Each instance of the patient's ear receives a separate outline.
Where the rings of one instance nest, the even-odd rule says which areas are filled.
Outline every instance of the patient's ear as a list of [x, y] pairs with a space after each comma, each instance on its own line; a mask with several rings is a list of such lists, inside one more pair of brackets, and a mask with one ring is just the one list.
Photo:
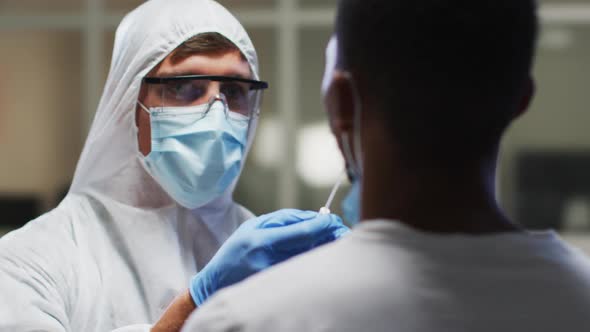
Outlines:
[[525, 113], [528, 109], [531, 103], [536, 91], [536, 87], [534, 79], [531, 77], [529, 77], [526, 84], [523, 95], [522, 95], [518, 110], [514, 116], [514, 118], [517, 118]]
[[353, 83], [348, 73], [337, 70], [334, 73], [332, 81], [324, 97], [325, 108], [328, 115], [331, 130], [339, 141], [343, 132], [348, 133], [352, 138], [352, 134], [354, 123], [355, 100]]

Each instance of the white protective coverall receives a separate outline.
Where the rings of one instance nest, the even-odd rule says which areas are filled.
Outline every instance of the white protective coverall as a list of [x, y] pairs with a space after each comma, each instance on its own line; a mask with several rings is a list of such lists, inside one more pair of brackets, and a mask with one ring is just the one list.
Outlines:
[[[217, 32], [229, 39], [239, 48], [249, 63], [254, 79], [258, 79], [258, 65], [256, 52], [246, 32], [237, 20], [222, 6], [210, 0], [150, 0], [127, 15], [117, 29], [109, 76], [88, 137], [76, 170], [70, 192], [57, 208], [0, 239], [0, 331], [147, 331], [177, 294], [188, 288], [190, 278], [205, 265], [231, 233], [253, 214], [231, 200], [235, 181], [222, 196], [203, 207], [190, 211], [176, 204], [144, 170], [139, 161], [135, 121], [136, 102], [143, 77], [185, 40], [203, 32]], [[248, 139], [248, 150], [257, 124], [254, 119]]]

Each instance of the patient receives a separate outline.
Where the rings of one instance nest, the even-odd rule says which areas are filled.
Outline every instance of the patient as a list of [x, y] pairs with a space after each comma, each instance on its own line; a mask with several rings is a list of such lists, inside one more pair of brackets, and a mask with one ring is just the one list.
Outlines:
[[495, 176], [498, 151], [504, 130], [528, 108], [534, 89], [531, 73], [538, 28], [535, 3], [531, 0], [415, 0], [340, 0], [336, 23], [335, 69], [328, 75], [325, 103], [332, 130], [347, 161], [353, 188], [344, 205], [350, 216], [359, 215], [361, 222], [348, 237], [279, 265], [217, 294], [191, 316], [183, 331], [406, 331], [419, 332], [504, 331], [579, 331], [590, 325], [590, 263], [575, 249], [568, 247], [553, 231], [529, 232], [507, 217], [495, 200]]

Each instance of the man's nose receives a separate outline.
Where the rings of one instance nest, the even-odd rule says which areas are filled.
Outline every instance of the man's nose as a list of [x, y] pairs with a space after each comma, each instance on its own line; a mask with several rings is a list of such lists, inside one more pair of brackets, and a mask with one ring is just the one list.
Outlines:
[[211, 81], [209, 85], [208, 92], [209, 98], [211, 98], [220, 94], [220, 82]]

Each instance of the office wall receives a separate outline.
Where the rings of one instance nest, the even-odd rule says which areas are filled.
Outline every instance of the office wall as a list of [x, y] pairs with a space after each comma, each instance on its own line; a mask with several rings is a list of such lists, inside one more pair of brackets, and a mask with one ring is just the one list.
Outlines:
[[57, 192], [67, 185], [74, 170], [75, 164], [82, 145], [80, 122], [81, 97], [80, 48], [80, 35], [74, 32], [30, 30], [32, 31], [0, 31], [1, 51], [0, 62], [0, 192], [22, 195], [38, 195], [46, 207], [51, 206], [56, 198]]
[[[510, 213], [514, 214], [515, 205], [515, 180], [516, 159], [519, 153], [526, 151], [570, 151], [590, 153], [590, 110], [589, 106], [590, 98], [590, 25], [543, 25], [534, 72], [536, 83], [536, 94], [529, 110], [510, 127], [503, 142], [500, 166], [500, 198]], [[554, 174], [546, 174], [554, 177]]]

